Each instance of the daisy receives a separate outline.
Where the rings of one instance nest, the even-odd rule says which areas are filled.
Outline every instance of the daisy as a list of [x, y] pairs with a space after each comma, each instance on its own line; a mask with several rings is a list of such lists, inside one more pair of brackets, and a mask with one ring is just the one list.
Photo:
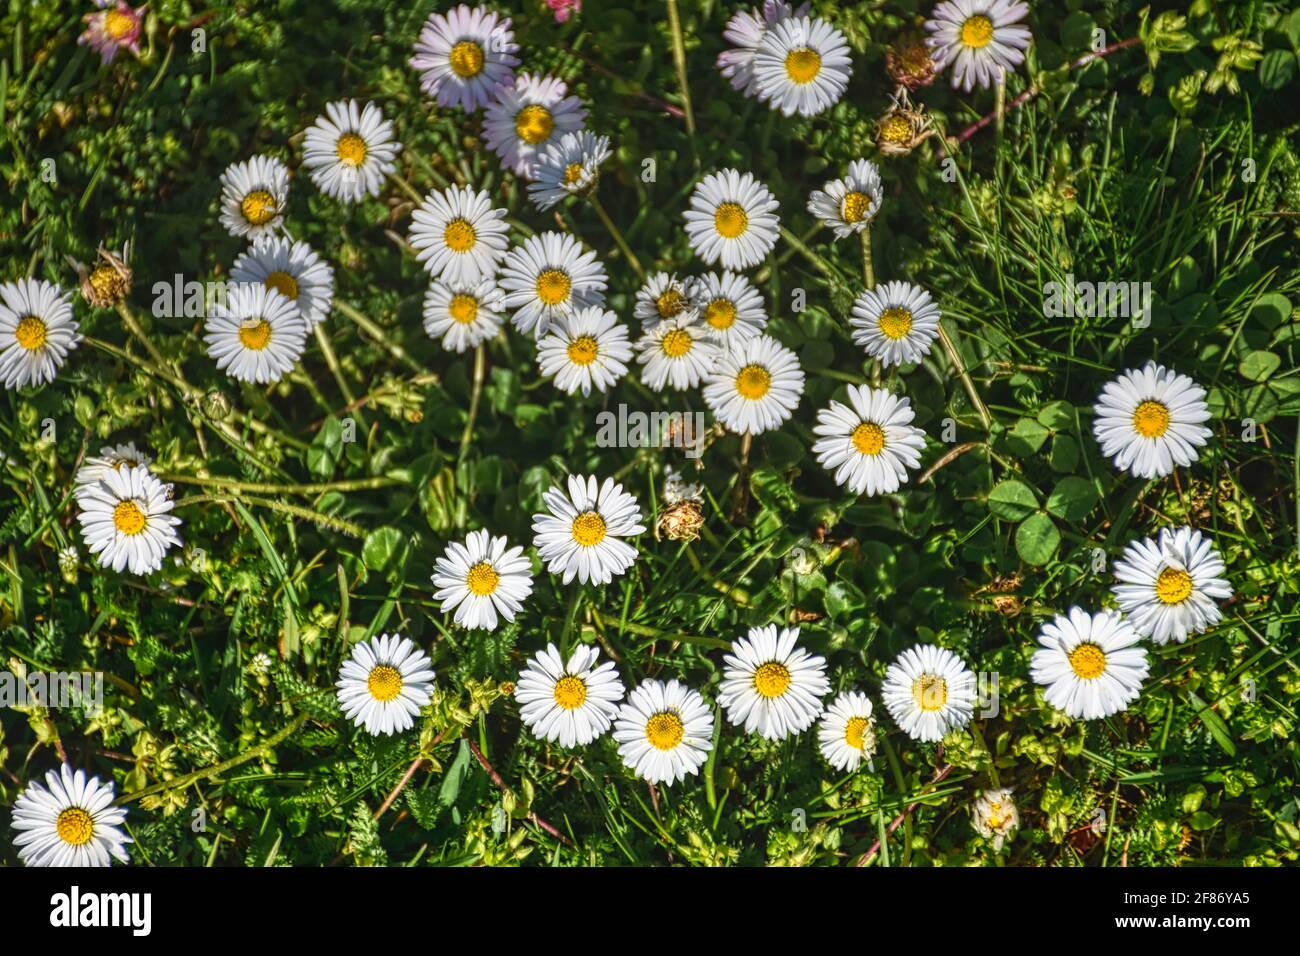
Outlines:
[[981, 793], [972, 807], [972, 817], [973, 825], [977, 832], [986, 839], [991, 839], [994, 851], [1000, 851], [1006, 839], [1019, 827], [1019, 814], [1010, 788], [988, 789]]
[[713, 715], [703, 697], [697, 692], [676, 681], [647, 680], [636, 687], [622, 705], [615, 723], [613, 736], [619, 745], [619, 753], [625, 765], [640, 777], [653, 784], [670, 784], [697, 773], [712, 748]]
[[735, 345], [762, 332], [768, 321], [762, 296], [748, 278], [742, 274], [725, 270], [722, 274], [708, 273], [694, 280], [691, 286], [693, 300], [713, 338], [727, 348]]
[[835, 481], [856, 495], [872, 495], [892, 493], [908, 480], [907, 468], [917, 469], [924, 444], [924, 431], [911, 425], [914, 415], [908, 398], [865, 386], [850, 385], [847, 390], [851, 407], [832, 400], [830, 406], [818, 412], [814, 433], [820, 437], [811, 448], [820, 464], [834, 474]]
[[372, 735], [389, 735], [409, 729], [422, 708], [431, 701], [434, 676], [430, 659], [408, 638], [385, 634], [354, 645], [350, 658], [342, 664], [336, 684], [338, 701], [345, 715]]
[[719, 356], [703, 389], [706, 404], [726, 427], [739, 434], [754, 434], [777, 428], [788, 418], [797, 405], [804, 388], [805, 377], [794, 352], [769, 336], [760, 334], [743, 341]]
[[208, 343], [208, 352], [220, 368], [238, 380], [260, 384], [277, 382], [293, 368], [305, 350], [307, 326], [295, 302], [265, 284], [237, 283], [228, 287], [225, 303], [213, 303], [205, 328], [204, 340]]
[[823, 112], [839, 101], [847, 88], [852, 69], [848, 43], [843, 33], [825, 20], [803, 16], [785, 19], [767, 29], [758, 43], [752, 66], [760, 97], [785, 116], [796, 114], [812, 116]]
[[297, 304], [299, 313], [309, 332], [329, 314], [334, 294], [334, 275], [332, 267], [305, 242], [279, 237], [263, 245], [250, 248], [236, 259], [231, 270], [232, 282], [260, 283], [279, 292]]
[[904, 732], [914, 739], [925, 742], [938, 742], [950, 731], [966, 726], [973, 713], [976, 695], [976, 678], [960, 658], [949, 650], [934, 645], [922, 644], [908, 649], [888, 667], [882, 689], [882, 696], [889, 712]]
[[871, 768], [871, 759], [876, 747], [875, 721], [872, 716], [872, 703], [865, 694], [850, 691], [839, 694], [827, 708], [819, 723], [818, 734], [820, 752], [831, 766], [843, 772], [855, 772], [865, 758]]
[[1210, 538], [1191, 528], [1162, 528], [1158, 540], [1148, 539], [1131, 543], [1115, 566], [1114, 573], [1119, 583], [1111, 589], [1136, 632], [1161, 644], [1184, 641], [1191, 635], [1204, 632], [1223, 617], [1215, 601], [1232, 597], [1233, 589], [1223, 577], [1225, 564]]
[[823, 709], [821, 698], [831, 690], [825, 674], [825, 658], [811, 655], [797, 645], [799, 627], [778, 629], [775, 625], [749, 628], [748, 636], [737, 639], [724, 659], [725, 664], [718, 700], [731, 723], [742, 727], [746, 733], [757, 733], [768, 740], [780, 740], [802, 732], [813, 724]]
[[152, 458], [135, 447], [133, 441], [125, 444], [102, 446], [99, 455], [87, 457], [77, 472], [74, 479], [75, 488], [74, 495], [79, 501], [84, 492], [106, 477], [111, 472], [120, 471], [122, 467], [147, 468], [152, 462]]
[[546, 211], [568, 196], [588, 193], [596, 185], [600, 166], [611, 154], [608, 137], [595, 135], [585, 130], [575, 133], [566, 133], [559, 140], [548, 145], [541, 155], [534, 169], [535, 182], [528, 183], [529, 197], [539, 210]]
[[176, 531], [182, 522], [172, 514], [173, 502], [170, 497], [170, 488], [143, 467], [124, 465], [117, 469], [107, 468], [94, 484], [86, 486], [77, 496], [82, 535], [90, 553], [98, 556], [98, 565], [119, 572], [125, 567], [133, 574], [144, 575], [161, 569], [164, 553], [181, 543]]
[[1137, 646], [1141, 638], [1137, 631], [1115, 611], [1105, 610], [1092, 614], [1074, 606], [1068, 612], [1043, 625], [1038, 636], [1040, 646], [1031, 659], [1031, 678], [1046, 689], [1044, 696], [1048, 703], [1076, 718], [1099, 719], [1122, 711], [1140, 695], [1142, 681], [1148, 676], [1147, 652]]
[[485, 8], [461, 4], [444, 14], [433, 12], [422, 27], [410, 65], [420, 73], [421, 88], [427, 94], [435, 97], [440, 107], [456, 107], [472, 113], [491, 102], [501, 87], [514, 85], [514, 69], [519, 63], [511, 20]]
[[484, 136], [489, 147], [497, 153], [503, 164], [525, 178], [532, 179], [541, 153], [551, 142], [558, 142], [564, 134], [582, 130], [587, 112], [577, 96], [566, 96], [567, 84], [551, 76], [536, 77], [526, 72], [516, 77], [513, 86], [499, 87], [496, 99], [487, 105], [484, 123]]
[[939, 68], [953, 64], [952, 86], [970, 91], [976, 85], [987, 88], [1024, 60], [1024, 51], [1033, 39], [1030, 30], [1019, 23], [1029, 12], [1028, 4], [1009, 0], [946, 0], [937, 5], [925, 26], [930, 35], [927, 40]]
[[507, 549], [507, 537], [491, 537], [485, 529], [469, 533], [464, 543], [452, 542], [437, 560], [432, 580], [437, 589], [433, 599], [440, 601], [443, 613], [455, 610], [454, 620], [457, 625], [471, 629], [496, 630], [499, 614], [507, 622], [513, 621], [532, 589], [531, 563], [520, 546]]
[[1198, 459], [1198, 448], [1205, 445], [1212, 431], [1201, 424], [1212, 417], [1206, 402], [1206, 391], [1191, 379], [1151, 361], [1142, 370], [1128, 370], [1105, 386], [1094, 407], [1093, 431], [1104, 455], [1110, 458], [1119, 470], [1128, 470], [1133, 476], [1149, 479], [1168, 475], [1178, 466], [1188, 467]]
[[569, 475], [567, 496], [559, 486], [552, 486], [542, 497], [550, 514], [538, 513], [533, 515], [534, 545], [551, 573], [561, 575], [565, 585], [576, 577], [580, 583], [607, 584], [617, 575], [624, 573], [636, 561], [636, 548], [620, 539], [644, 533], [637, 499], [623, 490], [622, 485], [608, 478], [598, 487], [596, 477]]
[[916, 285], [902, 281], [890, 281], [862, 292], [853, 303], [851, 321], [854, 342], [885, 366], [919, 362], [929, 351], [939, 332], [940, 311], [927, 291]]
[[514, 692], [523, 722], [538, 739], [559, 743], [563, 747], [588, 744], [604, 734], [612, 725], [625, 689], [611, 661], [595, 666], [600, 653], [594, 647], [578, 646], [566, 663], [553, 643], [534, 656], [519, 676]]
[[101, 55], [102, 64], [108, 64], [113, 60], [119, 49], [125, 48], [138, 57], [140, 53], [140, 41], [143, 35], [145, 5], [133, 8], [123, 0], [93, 0], [100, 11], [84, 15], [83, 19], [87, 26], [78, 39], [79, 44], [88, 45]]
[[440, 193], [430, 193], [413, 213], [409, 240], [417, 252], [416, 257], [434, 277], [452, 284], [475, 284], [494, 276], [507, 248], [507, 211], [503, 208], [493, 208], [487, 191], [476, 192], [468, 187], [451, 186]]
[[312, 180], [323, 193], [346, 202], [355, 203], [367, 196], [379, 196], [386, 175], [396, 170], [395, 158], [402, 146], [395, 139], [393, 124], [384, 118], [382, 110], [372, 102], [359, 108], [355, 100], [333, 102], [326, 105], [326, 115], [318, 118], [305, 135], [303, 165], [309, 170]]
[[519, 331], [541, 337], [554, 321], [579, 309], [603, 304], [607, 278], [604, 268], [592, 250], [583, 251], [582, 244], [570, 234], [551, 231], [530, 237], [506, 255], [499, 282], [506, 293], [505, 306], [515, 310], [512, 321]]
[[760, 10], [751, 8], [743, 9], [732, 16], [723, 31], [724, 38], [733, 44], [733, 48], [719, 54], [716, 64], [723, 77], [728, 79], [732, 87], [748, 97], [757, 95], [759, 88], [753, 69], [755, 52], [768, 29], [791, 16], [803, 17], [810, 8], [810, 3], [803, 3], [796, 10], [782, 0], [765, 0]]
[[25, 278], [0, 284], [0, 378], [7, 390], [52, 382], [68, 355], [80, 342], [79, 323], [75, 320], [70, 298], [56, 285], [44, 280]]
[[247, 161], [231, 164], [221, 175], [222, 193], [220, 218], [223, 225], [233, 236], [246, 238], [255, 245], [273, 239], [281, 230], [289, 186], [289, 170], [281, 160], [267, 156], [256, 156]]
[[537, 357], [539, 369], [544, 376], [554, 378], [555, 386], [571, 395], [580, 390], [585, 397], [594, 389], [604, 393], [626, 374], [633, 354], [626, 327], [618, 322], [616, 314], [597, 306], [583, 309], [558, 320], [538, 344]]
[[495, 337], [504, 323], [504, 294], [491, 277], [476, 284], [450, 284], [434, 278], [425, 295], [423, 307], [423, 323], [426, 333], [435, 340], [441, 339], [442, 347], [450, 351], [463, 352]]
[[638, 344], [638, 362], [644, 366], [641, 375], [642, 382], [653, 391], [662, 391], [666, 384], [681, 390], [695, 387], [707, 376], [717, 360], [719, 348], [710, 335], [707, 327], [698, 320], [698, 314], [692, 310], [676, 318], [658, 323], [642, 336]]
[[827, 182], [822, 190], [816, 190], [809, 196], [808, 209], [813, 216], [832, 229], [837, 237], [842, 238], [864, 231], [879, 212], [883, 197], [881, 181], [878, 168], [870, 160], [858, 159], [851, 163], [846, 177]]
[[128, 864], [129, 858], [125, 845], [134, 841], [120, 829], [127, 815], [126, 808], [113, 806], [115, 788], [112, 781], [102, 782], [64, 763], [60, 769], [47, 772], [44, 786], [38, 781], [31, 782], [18, 796], [13, 807], [11, 825], [16, 832], [13, 841], [21, 861], [27, 866], [46, 867], [108, 867], [113, 859]]
[[645, 329], [649, 330], [659, 323], [682, 316], [689, 316], [696, 310], [692, 295], [693, 280], [680, 281], [674, 273], [658, 272], [651, 276], [637, 292], [634, 307], [634, 316], [641, 320]]
[[778, 203], [767, 188], [752, 175], [729, 168], [704, 177], [692, 193], [689, 210], [685, 214], [686, 228], [693, 251], [710, 265], [720, 260], [725, 269], [741, 270], [761, 262], [774, 247], [779, 228]]

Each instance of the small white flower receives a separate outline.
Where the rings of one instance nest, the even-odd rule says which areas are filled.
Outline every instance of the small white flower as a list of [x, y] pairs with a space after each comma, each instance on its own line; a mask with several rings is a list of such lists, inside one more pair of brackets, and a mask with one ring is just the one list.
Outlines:
[[1199, 458], [1198, 449], [1206, 444], [1212, 430], [1201, 424], [1212, 417], [1206, 402], [1206, 391], [1191, 379], [1151, 361], [1142, 370], [1128, 370], [1105, 386], [1094, 407], [1093, 431], [1104, 455], [1111, 458], [1116, 468], [1129, 471], [1134, 476], [1148, 479], [1167, 476], [1178, 466], [1188, 467]]
[[730, 430], [739, 434], [754, 434], [777, 428], [792, 414], [803, 392], [805, 377], [795, 353], [767, 335], [757, 335], [735, 345], [719, 356], [703, 390], [704, 400], [716, 417]]
[[282, 161], [269, 156], [256, 156], [247, 161], [231, 164], [221, 175], [222, 193], [220, 221], [233, 236], [246, 238], [255, 245], [276, 237], [282, 228], [289, 187], [289, 170]]
[[587, 112], [577, 96], [566, 96], [567, 86], [562, 80], [549, 76], [537, 77], [525, 72], [516, 77], [514, 85], [498, 88], [496, 99], [487, 105], [484, 124], [484, 137], [488, 146], [496, 152], [504, 165], [514, 170], [518, 175], [531, 179], [542, 151], [553, 142], [558, 142], [564, 134], [582, 130]]
[[1131, 543], [1113, 569], [1118, 583], [1111, 590], [1136, 631], [1159, 644], [1184, 641], [1191, 635], [1203, 632], [1218, 622], [1223, 616], [1215, 600], [1231, 598], [1233, 589], [1224, 577], [1225, 565], [1211, 538], [1189, 527], [1161, 529], [1158, 540], [1148, 539]]
[[641, 778], [655, 784], [671, 784], [696, 773], [706, 760], [712, 747], [713, 715], [703, 697], [697, 692], [676, 681], [647, 680], [635, 688], [621, 708], [614, 727], [614, 739], [619, 743], [619, 752], [624, 764]]
[[830, 406], [819, 411], [813, 432], [820, 437], [811, 448], [821, 465], [834, 473], [835, 482], [857, 495], [875, 495], [892, 493], [908, 480], [907, 468], [918, 468], [925, 432], [911, 425], [914, 415], [908, 398], [865, 386], [849, 385], [847, 391], [852, 408], [832, 399]]
[[548, 210], [568, 196], [586, 193], [596, 184], [601, 164], [611, 155], [608, 137], [595, 135], [585, 130], [575, 133], [566, 133], [557, 142], [553, 142], [544, 149], [534, 169], [535, 181], [528, 184], [529, 197], [539, 210]]
[[64, 763], [60, 769], [47, 772], [44, 785], [37, 781], [31, 782], [18, 796], [13, 807], [11, 825], [16, 834], [12, 840], [20, 859], [28, 867], [108, 867], [114, 859], [128, 864], [129, 857], [125, 844], [133, 842], [120, 828], [126, 819], [127, 809], [113, 805], [115, 790], [113, 781], [102, 782]]
[[745, 8], [732, 15], [722, 34], [734, 47], [719, 54], [716, 64], [723, 77], [728, 79], [732, 87], [748, 97], [757, 96], [759, 88], [753, 67], [755, 53], [767, 30], [776, 24], [793, 16], [803, 17], [810, 10], [810, 3], [805, 2], [795, 9], [782, 0], [765, 0], [761, 9]]
[[845, 772], [855, 772], [865, 758], [871, 768], [871, 759], [876, 747], [876, 728], [871, 701], [864, 693], [847, 691], [838, 695], [826, 709], [818, 728], [819, 749], [826, 761], [835, 769]]
[[686, 501], [702, 504], [702, 484], [687, 481], [683, 475], [672, 465], [668, 464], [665, 468], [662, 493], [664, 506], [670, 506]]
[[826, 183], [822, 190], [816, 190], [809, 196], [808, 209], [811, 214], [833, 230], [837, 237], [842, 238], [864, 231], [879, 213], [883, 199], [882, 186], [878, 168], [869, 160], [859, 159], [852, 162], [847, 176]]
[[499, 89], [514, 84], [514, 69], [519, 63], [511, 20], [485, 8], [461, 4], [445, 13], [433, 12], [423, 24], [410, 65], [420, 73], [421, 88], [427, 95], [434, 96], [441, 107], [457, 107], [471, 113], [493, 101]]
[[888, 667], [882, 689], [882, 696], [888, 711], [902, 730], [914, 739], [924, 742], [938, 742], [951, 730], [965, 727], [971, 718], [975, 703], [975, 676], [958, 656], [946, 649], [933, 645], [913, 645]]
[[952, 85], [970, 91], [976, 85], [987, 88], [1008, 71], [1013, 71], [1024, 59], [1024, 52], [1033, 39], [1030, 30], [1017, 22], [1027, 17], [1029, 4], [1010, 0], [946, 0], [937, 5], [925, 25], [930, 35], [927, 39], [937, 68], [953, 65]]
[[597, 305], [573, 313], [552, 324], [551, 330], [538, 341], [537, 357], [539, 369], [544, 376], [553, 378], [556, 386], [571, 395], [580, 390], [585, 397], [595, 390], [604, 393], [628, 372], [628, 364], [633, 354], [626, 327], [619, 323], [616, 314]]
[[847, 88], [852, 69], [849, 47], [844, 34], [824, 19], [805, 17], [790, 17], [773, 25], [765, 31], [754, 54], [753, 71], [758, 84], [758, 96], [786, 116], [795, 115], [812, 116], [823, 112], [839, 101]]
[[78, 516], [83, 538], [90, 553], [97, 556], [100, 566], [119, 571], [126, 567], [132, 574], [142, 575], [160, 570], [165, 552], [181, 543], [176, 531], [182, 522], [172, 514], [173, 502], [168, 495], [168, 488], [145, 468], [124, 465], [118, 469], [106, 469], [98, 481], [83, 488], [77, 496]]
[[780, 740], [808, 729], [822, 712], [822, 699], [830, 690], [823, 657], [811, 655], [797, 645], [799, 627], [777, 629], [776, 625], [749, 628], [748, 635], [733, 642], [730, 653], [724, 656], [724, 668], [718, 699], [731, 723], [771, 740]]
[[147, 468], [154, 461], [150, 456], [138, 450], [132, 441], [125, 444], [102, 446], [99, 455], [87, 457], [77, 472], [74, 479], [75, 487], [74, 496], [79, 500], [86, 490], [107, 477], [108, 473], [118, 471], [123, 467]]
[[1031, 661], [1031, 678], [1045, 689], [1044, 697], [1048, 703], [1074, 717], [1089, 720], [1103, 718], [1123, 710], [1140, 695], [1142, 682], [1148, 674], [1147, 652], [1137, 646], [1141, 638], [1137, 631], [1115, 611], [1105, 610], [1092, 614], [1073, 606], [1066, 615], [1060, 615], [1042, 626], [1038, 638], [1040, 649], [1036, 650]]
[[720, 261], [725, 269], [741, 270], [760, 263], [774, 247], [779, 230], [778, 203], [767, 188], [752, 175], [728, 168], [704, 177], [692, 193], [689, 210], [685, 212], [686, 230], [693, 250], [708, 265]]
[[391, 735], [411, 728], [421, 709], [431, 701], [434, 677], [430, 659], [409, 638], [386, 634], [354, 645], [350, 658], [342, 664], [336, 684], [338, 701], [345, 715], [372, 735]]
[[507, 253], [499, 281], [506, 293], [505, 306], [515, 310], [512, 321], [519, 331], [539, 338], [547, 332], [552, 322], [579, 309], [603, 305], [607, 278], [604, 268], [592, 250], [584, 251], [581, 243], [570, 234], [551, 231], [530, 237]]
[[423, 328], [433, 340], [441, 340], [442, 348], [459, 353], [473, 348], [495, 337], [504, 324], [504, 294], [491, 277], [476, 284], [449, 284], [438, 279], [432, 281], [426, 293], [423, 304]]
[[334, 294], [334, 270], [306, 242], [279, 238], [249, 249], [236, 259], [231, 270], [231, 281], [239, 283], [260, 283], [279, 292], [295, 302], [309, 332], [329, 314]]
[[508, 246], [505, 208], [493, 208], [489, 193], [452, 185], [442, 192], [430, 192], [413, 214], [409, 240], [417, 252], [416, 257], [434, 277], [455, 285], [474, 285], [495, 275]]
[[903, 281], [890, 281], [862, 292], [853, 303], [851, 321], [854, 342], [863, 347], [868, 355], [878, 360], [885, 366], [919, 362], [928, 353], [939, 333], [940, 311], [928, 292], [919, 286]]
[[594, 647], [578, 646], [566, 663], [553, 643], [530, 659], [517, 681], [514, 693], [520, 708], [521, 719], [537, 739], [559, 743], [563, 748], [589, 744], [608, 731], [618, 713], [618, 705], [626, 691], [611, 661], [595, 666], [600, 653]]
[[70, 352], [78, 346], [82, 337], [68, 296], [56, 285], [44, 280], [25, 278], [0, 284], [0, 378], [7, 390], [52, 382]]
[[986, 839], [990, 839], [995, 851], [1000, 850], [1006, 840], [1019, 826], [1019, 814], [1010, 788], [984, 790], [976, 800], [972, 808], [972, 821], [977, 832]]
[[762, 295], [745, 275], [725, 270], [722, 274], [708, 273], [696, 279], [691, 285], [691, 292], [694, 303], [713, 338], [727, 349], [762, 332], [769, 321]]
[[679, 280], [676, 275], [665, 272], [658, 272], [649, 277], [637, 293], [634, 306], [634, 316], [641, 320], [644, 329], [650, 330], [658, 323], [693, 313], [696, 309], [692, 294], [693, 280]]
[[638, 343], [638, 363], [644, 366], [641, 375], [642, 382], [653, 391], [662, 391], [666, 385], [681, 390], [695, 387], [709, 374], [717, 359], [719, 348], [710, 335], [708, 329], [698, 318], [698, 314], [693, 309], [672, 319], [656, 323], [642, 337]]
[[469, 533], [464, 543], [452, 542], [437, 560], [432, 580], [437, 589], [433, 599], [440, 601], [443, 613], [455, 610], [454, 620], [457, 625], [471, 629], [496, 630], [499, 615], [507, 622], [513, 621], [532, 590], [531, 564], [520, 546], [508, 548], [506, 536], [491, 537], [485, 529]]
[[203, 337], [208, 344], [208, 352], [219, 368], [241, 381], [263, 384], [277, 382], [294, 367], [305, 351], [307, 328], [296, 302], [264, 284], [236, 283], [228, 287], [225, 302], [212, 305]]
[[326, 104], [326, 111], [305, 134], [303, 163], [317, 187], [325, 194], [349, 203], [360, 202], [366, 195], [379, 196], [386, 176], [396, 169], [395, 157], [402, 147], [395, 139], [393, 124], [384, 118], [382, 110], [372, 102], [360, 107], [354, 99]]
[[576, 577], [580, 583], [607, 584], [617, 575], [624, 573], [636, 561], [637, 549], [621, 539], [645, 532], [637, 500], [623, 490], [622, 485], [608, 478], [598, 486], [596, 477], [569, 475], [567, 484], [569, 493], [554, 485], [542, 496], [548, 512], [533, 515], [534, 544], [551, 573], [561, 575], [565, 585]]

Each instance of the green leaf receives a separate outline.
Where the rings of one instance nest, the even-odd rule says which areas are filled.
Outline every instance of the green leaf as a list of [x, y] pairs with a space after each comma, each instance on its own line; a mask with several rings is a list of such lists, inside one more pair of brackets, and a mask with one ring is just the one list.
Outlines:
[[1046, 509], [1049, 513], [1063, 520], [1075, 522], [1082, 520], [1090, 513], [1097, 503], [1097, 497], [1093, 485], [1086, 479], [1076, 476], [1068, 476], [1057, 483], [1047, 500]]
[[1074, 406], [1064, 401], [1055, 401], [1046, 404], [1040, 408], [1036, 416], [1037, 421], [1045, 427], [1054, 431], [1058, 431], [1072, 427], [1075, 421], [1075, 415]]
[[1249, 381], [1260, 382], [1270, 377], [1282, 365], [1282, 358], [1275, 353], [1263, 350], [1257, 350], [1248, 353], [1238, 366], [1240, 374]]
[[763, 467], [755, 470], [750, 479], [750, 488], [755, 498], [765, 507], [774, 512], [793, 511], [797, 509], [798, 503], [795, 494], [786, 478], [771, 468]]
[[1188, 690], [1187, 694], [1189, 701], [1200, 710], [1197, 715], [1213, 738], [1229, 757], [1236, 757], [1236, 748], [1229, 727], [1222, 717], [1202, 700], [1194, 691]]
[[368, 534], [362, 547], [362, 561], [369, 570], [382, 571], [391, 566], [400, 552], [405, 546], [404, 536], [397, 528], [387, 526], [376, 529]]
[[1260, 297], [1253, 306], [1250, 315], [1250, 319], [1270, 329], [1276, 328], [1284, 322], [1288, 321], [1292, 311], [1292, 304], [1286, 296], [1280, 293], [1269, 293]]
[[306, 461], [308, 469], [316, 478], [327, 479], [332, 477], [343, 452], [343, 426], [339, 420], [331, 416], [327, 418], [306, 453]]
[[1080, 449], [1078, 443], [1071, 435], [1063, 434], [1057, 434], [1053, 439], [1048, 458], [1049, 465], [1053, 471], [1064, 473], [1072, 472], [1077, 468], [1080, 457]]
[[990, 510], [996, 517], [1009, 521], [1020, 521], [1038, 509], [1039, 503], [1034, 491], [1021, 481], [1009, 479], [1001, 482], [990, 491], [987, 501]]
[[1004, 438], [1004, 444], [1007, 449], [1014, 454], [1025, 456], [1036, 454], [1045, 443], [1051, 434], [1048, 428], [1035, 419], [1021, 417]]
[[1258, 65], [1258, 75], [1261, 86], [1269, 90], [1278, 90], [1283, 88], [1295, 77], [1297, 70], [1297, 54], [1293, 51], [1276, 49], [1266, 52]]
[[1022, 560], [1031, 565], [1043, 566], [1049, 563], [1055, 555], [1061, 540], [1061, 535], [1055, 524], [1047, 514], [1038, 512], [1026, 519], [1017, 529], [1015, 537], [1016, 549]]

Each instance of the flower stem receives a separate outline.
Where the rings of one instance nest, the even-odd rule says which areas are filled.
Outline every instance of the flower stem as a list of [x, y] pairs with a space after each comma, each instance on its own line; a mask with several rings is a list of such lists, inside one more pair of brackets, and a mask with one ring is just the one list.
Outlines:
[[410, 197], [418, 204], [422, 203], [424, 199], [422, 194], [402, 176], [395, 171], [388, 173], [389, 179]]
[[291, 483], [283, 484], [263, 482], [248, 482], [225, 478], [192, 476], [156, 470], [155, 475], [164, 481], [182, 484], [228, 489], [236, 491], [277, 494], [293, 494], [314, 495], [329, 492], [346, 492], [370, 490], [405, 484], [397, 479], [383, 476], [326, 483]]
[[609, 232], [628, 263], [637, 274], [640, 280], [644, 282], [646, 278], [645, 270], [595, 193], [593, 192], [590, 197], [591, 205]]
[[974, 383], [962, 360], [954, 343], [941, 322], [938, 325], [939, 338], [955, 370], [961, 379], [970, 401], [976, 410], [986, 431], [991, 427], [992, 421], [990, 413], [979, 395]]
[[687, 74], [684, 38], [678, 9], [677, 0], [667, 0], [667, 9], [670, 28], [673, 39], [673, 57], [680, 86], [687, 129], [693, 144], [695, 139], [696, 129]]
[[871, 242], [871, 226], [869, 222], [861, 232], [861, 239], [864, 281], [868, 290], [873, 289], [876, 283]]
[[133, 312], [125, 302], [117, 304], [117, 310], [129, 332], [142, 343], [154, 363], [165, 370], [168, 365], [167, 361], [136, 319]]
[[395, 358], [416, 374], [420, 374], [425, 371], [405, 350], [402, 346], [390, 340], [385, 331], [357, 309], [343, 301], [335, 300], [334, 307], [355, 323], [363, 331], [380, 344]]
[[473, 433], [486, 374], [486, 343], [481, 343], [476, 347], [471, 397], [466, 423], [460, 443], [457, 461], [459, 466], [466, 459]]
[[779, 227], [781, 236], [820, 272], [834, 282], [841, 282], [840, 276], [822, 257], [815, 252], [799, 237], [789, 230], [785, 225]]
[[[335, 379], [348, 408], [355, 408], [356, 400], [343, 374], [339, 361], [325, 332], [322, 323], [315, 325], [314, 334], [327, 365]], [[357, 415], [364, 428], [364, 420], [358, 410]]]
[[188, 496], [175, 503], [177, 507], [207, 503], [225, 503], [238, 502], [264, 507], [324, 526], [359, 539], [364, 539], [366, 534], [365, 529], [351, 522], [306, 508], [269, 499], [236, 495], [218, 495]]

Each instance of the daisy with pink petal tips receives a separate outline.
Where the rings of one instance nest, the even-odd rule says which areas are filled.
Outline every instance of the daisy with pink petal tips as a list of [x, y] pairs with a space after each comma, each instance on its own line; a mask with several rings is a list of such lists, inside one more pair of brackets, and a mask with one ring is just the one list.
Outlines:
[[79, 38], [78, 43], [88, 45], [100, 54], [104, 64], [111, 63], [120, 48], [125, 48], [138, 57], [140, 50], [139, 44], [143, 33], [144, 14], [146, 4], [134, 9], [123, 0], [93, 0], [100, 11], [84, 15], [87, 26]]

